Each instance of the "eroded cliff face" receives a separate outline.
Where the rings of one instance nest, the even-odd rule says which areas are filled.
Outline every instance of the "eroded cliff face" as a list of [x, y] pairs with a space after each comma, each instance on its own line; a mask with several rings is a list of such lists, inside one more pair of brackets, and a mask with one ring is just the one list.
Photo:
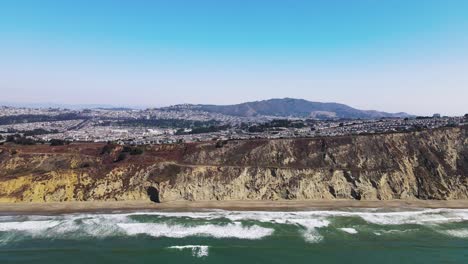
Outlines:
[[143, 154], [126, 157], [124, 161], [114, 162], [122, 150], [122, 146], [113, 146], [110, 151], [102, 154], [103, 144], [91, 143], [52, 147], [43, 145], [32, 146], [0, 145], [0, 201], [7, 202], [36, 201], [142, 200], [149, 199], [148, 188], [153, 187], [157, 190], [161, 201], [184, 200], [270, 200], [293, 199], [359, 199], [363, 200], [414, 199], [468, 199], [468, 127], [458, 127], [411, 133], [305, 139], [229, 141], [223, 145], [213, 142], [167, 145], [146, 146]]

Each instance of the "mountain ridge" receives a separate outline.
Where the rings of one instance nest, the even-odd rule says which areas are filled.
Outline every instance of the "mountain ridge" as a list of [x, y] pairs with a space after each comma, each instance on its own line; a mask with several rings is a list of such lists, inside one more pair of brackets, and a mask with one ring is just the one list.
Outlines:
[[238, 104], [226, 105], [202, 104], [194, 104], [176, 105], [163, 108], [168, 109], [190, 108], [203, 111], [235, 116], [247, 117], [260, 116], [296, 117], [303, 118], [331, 119], [348, 118], [358, 118], [367, 119], [387, 117], [410, 117], [413, 116], [404, 112], [391, 113], [373, 110], [362, 110], [354, 108], [344, 104], [331, 102], [314, 102], [303, 99], [287, 98], [275, 98], [266, 100], [246, 102]]

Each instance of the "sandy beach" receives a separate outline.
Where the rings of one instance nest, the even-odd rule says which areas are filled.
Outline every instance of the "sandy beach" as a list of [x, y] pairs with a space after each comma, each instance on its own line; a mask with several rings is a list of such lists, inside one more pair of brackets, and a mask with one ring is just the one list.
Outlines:
[[432, 200], [400, 200], [378, 201], [335, 200], [306, 200], [284, 201], [181, 201], [175, 201], [158, 203], [143, 201], [101, 201], [67, 202], [33, 203], [0, 203], [0, 213], [63, 213], [86, 212], [119, 211], [129, 211], [148, 210], [155, 211], [159, 210], [170, 211], [197, 211], [207, 209], [240, 210], [253, 210], [276, 211], [299, 210], [328, 209], [357, 208], [455, 208], [468, 208], [468, 200], [452, 200], [448, 201]]

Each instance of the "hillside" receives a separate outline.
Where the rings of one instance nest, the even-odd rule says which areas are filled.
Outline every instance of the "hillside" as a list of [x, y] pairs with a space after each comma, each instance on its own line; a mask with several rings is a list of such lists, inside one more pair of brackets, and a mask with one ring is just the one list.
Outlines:
[[46, 145], [24, 146], [6, 144], [0, 147], [0, 201], [6, 202], [84, 201], [100, 200], [104, 201], [149, 199], [150, 194], [163, 201], [184, 200], [254, 200], [337, 199], [378, 200], [401, 199], [468, 199], [468, 127], [461, 127], [409, 133], [303, 139], [258, 140], [230, 141], [222, 145], [213, 142], [146, 146], [143, 154], [126, 156], [123, 160], [115, 162], [122, 151], [122, 146], [93, 143], [84, 143], [53, 147]]
[[[343, 104], [333, 103], [329, 103], [313, 102], [301, 99], [283, 98], [285, 99], [273, 99], [261, 101], [249, 102], [232, 105], [191, 105], [192, 108], [199, 110], [210, 112], [219, 113], [227, 115], [247, 117], [263, 115], [270, 116], [286, 117], [288, 116], [306, 118], [308, 117], [325, 119], [332, 118], [360, 118], [365, 119], [387, 117], [406, 117], [411, 115], [404, 113], [389, 113], [370, 110], [359, 110]], [[174, 106], [173, 109], [178, 107]]]

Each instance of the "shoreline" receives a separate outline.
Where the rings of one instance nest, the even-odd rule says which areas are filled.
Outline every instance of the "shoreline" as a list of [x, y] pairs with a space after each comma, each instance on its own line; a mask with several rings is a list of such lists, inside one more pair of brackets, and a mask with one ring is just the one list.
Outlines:
[[54, 202], [32, 203], [25, 202], [15, 203], [0, 203], [0, 214], [52, 214], [75, 213], [121, 212], [144, 211], [194, 211], [213, 210], [218, 209], [222, 210], [243, 211], [302, 211], [322, 209], [329, 210], [336, 210], [350, 208], [371, 208], [394, 209], [435, 209], [439, 208], [458, 209], [468, 209], [468, 200], [398, 200], [376, 201], [340, 200], [302, 200], [268, 201], [262, 200], [236, 201], [232, 200], [224, 201], [174, 201], [159, 203], [143, 200], [136, 200], [132, 201], [94, 201], [72, 202]]

